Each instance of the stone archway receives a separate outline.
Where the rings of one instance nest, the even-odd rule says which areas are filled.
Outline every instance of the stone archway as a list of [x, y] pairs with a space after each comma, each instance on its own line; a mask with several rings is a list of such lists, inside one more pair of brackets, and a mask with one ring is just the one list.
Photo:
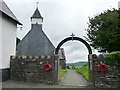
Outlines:
[[90, 46], [86, 41], [79, 37], [74, 37], [73, 33], [71, 36], [72, 37], [68, 37], [62, 40], [58, 45], [55, 50], [55, 54], [58, 55], [58, 53], [62, 45], [67, 42], [72, 40], [73, 41], [74, 40], [82, 42], [87, 48], [88, 50], [89, 55], [88, 56], [88, 69], [89, 71], [88, 70], [89, 76], [88, 75], [89, 78], [89, 82], [92, 82], [92, 85], [94, 85], [93, 75], [94, 75], [93, 69], [93, 65], [91, 64], [93, 64], [92, 59], [92, 50]]

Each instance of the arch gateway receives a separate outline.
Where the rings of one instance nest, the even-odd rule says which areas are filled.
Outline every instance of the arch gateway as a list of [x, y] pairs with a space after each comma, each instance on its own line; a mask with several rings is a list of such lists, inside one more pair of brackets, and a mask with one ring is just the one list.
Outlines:
[[86, 41], [79, 37], [68, 37], [66, 38], [59, 43], [55, 51], [55, 54], [58, 54], [60, 47], [66, 42], [72, 40], [76, 40], [81, 42], [87, 47], [89, 54], [92, 54], [92, 50], [90, 46]]
[[72, 34], [74, 33], [72, 33], [71, 37], [68, 37], [62, 40], [57, 46], [55, 50], [55, 55], [58, 55], [58, 53], [60, 49], [61, 46], [65, 43], [72, 40], [72, 41], [75, 40], [81, 42], [87, 47], [89, 55], [88, 56], [88, 71], [89, 69], [88, 73], [89, 71], [89, 75], [88, 78], [89, 76], [89, 81], [88, 81], [90, 85], [90, 86], [94, 86], [95, 85], [94, 74], [94, 67], [93, 63], [94, 65], [93, 58], [91, 58], [95, 55], [92, 55], [92, 50], [90, 46], [86, 41], [79, 37], [73, 37], [76, 36]]

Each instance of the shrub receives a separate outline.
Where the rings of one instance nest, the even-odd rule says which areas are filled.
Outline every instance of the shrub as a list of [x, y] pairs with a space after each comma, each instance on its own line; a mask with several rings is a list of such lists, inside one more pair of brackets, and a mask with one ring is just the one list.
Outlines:
[[114, 51], [116, 52], [112, 52], [106, 55], [105, 56], [105, 63], [111, 66], [120, 66], [120, 51]]
[[71, 69], [70, 66], [67, 66], [67, 69]]
[[87, 66], [87, 64], [82, 65], [85, 66]]

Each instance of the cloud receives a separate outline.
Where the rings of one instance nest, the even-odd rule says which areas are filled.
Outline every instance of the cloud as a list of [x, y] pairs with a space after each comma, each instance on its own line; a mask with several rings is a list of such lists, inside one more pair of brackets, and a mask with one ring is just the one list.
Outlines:
[[67, 57], [67, 62], [71, 62], [82, 61], [87, 61], [88, 60], [87, 56], [88, 58], [88, 51], [86, 46], [82, 43], [78, 41], [69, 41], [65, 43], [65, 45], [64, 43], [62, 47], [65, 49], [66, 59]]
[[[118, 1], [120, 0], [8, 0], [10, 1], [6, 0], [5, 1], [12, 11], [20, 21], [21, 22], [23, 23], [23, 28], [21, 32], [18, 27], [17, 38], [18, 36], [21, 40], [24, 37], [31, 28], [31, 25], [30, 18], [36, 8], [36, 2], [40, 2], [38, 7], [41, 13], [44, 18], [43, 26], [43, 30], [52, 42], [56, 48], [58, 44], [58, 43], [65, 38], [69, 36], [73, 33], [77, 36], [80, 37], [86, 36], [86, 33], [85, 28], [87, 28], [88, 16], [92, 17], [97, 14], [102, 12], [107, 9], [114, 8], [118, 8]], [[80, 42], [72, 41], [74, 42], [69, 42], [65, 43], [62, 47], [66, 48], [65, 49], [66, 54], [67, 58], [67, 62], [71, 62], [81, 60], [87, 60], [88, 51], [84, 44], [81, 44]]]

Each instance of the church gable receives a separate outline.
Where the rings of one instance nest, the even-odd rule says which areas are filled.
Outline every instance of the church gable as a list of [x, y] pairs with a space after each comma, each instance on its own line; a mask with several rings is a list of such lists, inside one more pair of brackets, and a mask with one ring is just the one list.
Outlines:
[[38, 24], [33, 24], [32, 26], [32, 30], [29, 31], [29, 32], [18, 45], [17, 48], [17, 55], [25, 55], [29, 56], [30, 55], [34, 56], [45, 55], [52, 55], [55, 49], [55, 48], [51, 42], [42, 30], [42, 26]]
[[33, 56], [48, 55], [53, 55], [55, 50], [55, 48], [51, 42], [43, 31], [42, 28], [43, 18], [40, 13], [38, 9], [38, 7], [37, 7], [34, 13], [31, 18], [31, 22], [32, 26], [30, 31], [28, 33], [23, 39], [17, 46], [17, 51], [16, 55], [20, 56], [19, 55]]

